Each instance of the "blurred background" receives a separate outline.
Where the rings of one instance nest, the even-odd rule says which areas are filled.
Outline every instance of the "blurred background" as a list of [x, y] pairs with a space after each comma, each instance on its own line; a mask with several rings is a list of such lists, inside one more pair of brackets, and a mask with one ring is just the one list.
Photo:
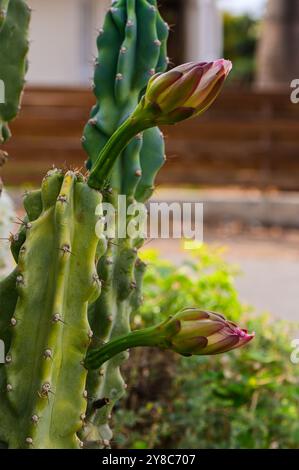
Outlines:
[[[171, 26], [169, 45], [169, 57], [173, 65], [192, 60], [211, 60], [223, 56], [232, 60], [234, 64], [232, 75], [222, 94], [215, 104], [203, 117], [166, 129], [168, 162], [160, 174], [155, 199], [160, 200], [205, 201], [205, 241], [228, 245], [227, 259], [238, 262], [244, 274], [237, 281], [242, 298], [262, 310], [268, 310], [279, 317], [295, 319], [297, 315], [299, 264], [298, 242], [299, 238], [299, 160], [298, 156], [299, 128], [298, 120], [299, 106], [290, 102], [291, 81], [299, 77], [299, 56], [296, 49], [299, 41], [299, 0], [160, 0], [160, 9], [165, 19]], [[97, 33], [102, 24], [105, 13], [112, 2], [108, 0], [28, 0], [33, 11], [28, 82], [20, 117], [12, 124], [14, 137], [7, 147], [11, 159], [3, 169], [3, 177], [7, 186], [38, 184], [45, 171], [53, 164], [58, 165], [70, 162], [81, 167], [86, 157], [80, 145], [81, 133], [94, 100], [91, 88]], [[177, 261], [186, 254], [177, 241], [168, 241], [166, 251], [166, 242], [151, 242]]]
[[[159, 259], [152, 250], [144, 255], [149, 264], [145, 285], [145, 306], [133, 320], [134, 326], [146, 325], [187, 305], [196, 305], [221, 312], [233, 319], [242, 321], [257, 332], [257, 338], [249, 348], [213, 360], [196, 358], [188, 361], [144, 351], [141, 358], [135, 352], [125, 372], [130, 392], [126, 407], [119, 408], [115, 421], [117, 439], [114, 445], [121, 447], [262, 447], [266, 448], [299, 447], [298, 395], [299, 367], [290, 362], [290, 344], [297, 331], [294, 324], [285, 325], [277, 320], [298, 320], [299, 235], [299, 105], [291, 101], [291, 82], [299, 77], [299, 0], [159, 0], [162, 15], [171, 26], [169, 55], [172, 66], [191, 60], [212, 60], [223, 56], [233, 61], [233, 72], [223, 92], [209, 111], [200, 118], [165, 129], [168, 160], [160, 174], [154, 201], [204, 202], [204, 241], [209, 245], [187, 250], [183, 242], [175, 240], [152, 240], [145, 247], [161, 251]], [[30, 59], [27, 87], [20, 115], [12, 125], [13, 137], [6, 148], [11, 158], [1, 171], [5, 184], [19, 211], [24, 190], [38, 185], [49, 166], [70, 163], [82, 168], [86, 157], [80, 145], [82, 130], [94, 101], [92, 90], [93, 61], [96, 55], [95, 40], [111, 0], [27, 0], [33, 10]], [[268, 311], [270, 317], [260, 316]]]

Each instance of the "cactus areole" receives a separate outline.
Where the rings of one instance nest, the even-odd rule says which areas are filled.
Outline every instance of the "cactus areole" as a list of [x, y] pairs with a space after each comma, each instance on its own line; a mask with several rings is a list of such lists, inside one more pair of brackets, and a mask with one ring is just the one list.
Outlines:
[[[130, 315], [142, 304], [142, 284], [146, 265], [139, 259], [138, 252], [144, 240], [127, 238], [106, 239], [99, 223], [103, 213], [102, 202], [116, 203], [118, 195], [125, 195], [128, 202], [146, 202], [152, 194], [157, 173], [165, 161], [164, 138], [158, 127], [162, 123], [172, 124], [202, 113], [215, 99], [231, 67], [228, 61], [221, 60], [208, 64], [186, 64], [165, 73], [168, 62], [166, 51], [168, 27], [159, 14], [156, 0], [116, 0], [108, 12], [97, 41], [98, 56], [95, 62], [94, 84], [95, 104], [83, 132], [82, 145], [88, 156], [87, 173], [83, 175], [77, 170], [51, 169], [44, 178], [40, 189], [27, 193], [24, 198], [25, 214], [18, 233], [11, 235], [11, 250], [17, 266], [12, 273], [0, 282], [0, 339], [5, 346], [5, 363], [0, 365], [0, 447], [20, 449], [72, 449], [109, 447], [112, 436], [109, 421], [114, 405], [125, 393], [126, 387], [119, 367], [128, 357], [128, 348], [139, 346], [155, 346], [185, 355], [200, 354], [217, 354], [241, 346], [253, 337], [220, 315], [195, 309], [185, 310], [160, 325], [136, 332], [130, 332]], [[5, 141], [9, 134], [7, 123], [16, 115], [26, 67], [27, 36], [29, 11], [23, 0], [0, 1], [0, 76], [9, 82], [7, 107], [0, 105], [0, 138]], [[10, 32], [15, 36], [15, 42], [5, 42]]]

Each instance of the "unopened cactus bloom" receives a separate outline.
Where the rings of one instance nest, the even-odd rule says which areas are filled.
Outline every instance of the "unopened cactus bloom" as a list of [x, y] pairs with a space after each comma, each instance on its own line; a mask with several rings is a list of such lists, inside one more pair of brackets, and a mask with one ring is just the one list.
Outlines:
[[239, 328], [239, 326], [232, 322], [225, 319], [222, 315], [212, 312], [195, 309], [187, 309], [180, 312], [170, 319], [167, 327], [177, 324], [177, 331], [170, 339], [171, 344], [170, 348], [179, 353], [185, 355], [212, 355], [226, 352], [244, 345], [253, 339], [254, 334], [248, 334], [247, 330]]
[[112, 167], [111, 162], [115, 161], [120, 153], [137, 134], [151, 127], [165, 124], [170, 125], [200, 115], [210, 107], [220, 92], [223, 84], [233, 66], [229, 60], [220, 59], [209, 63], [203, 62], [199, 63], [191, 62], [177, 67], [165, 73], [158, 73], [151, 78], [147, 86], [146, 91], [135, 110], [109, 140], [99, 155], [90, 174], [89, 185], [96, 189], [103, 189], [109, 176], [108, 167]]
[[205, 62], [198, 63], [194, 62], [187, 63], [177, 67], [167, 72], [154, 75], [149, 82], [147, 88], [144, 99], [143, 107], [145, 109], [154, 107], [157, 118], [157, 123], [166, 124], [172, 124], [188, 118], [196, 116], [202, 113], [214, 102], [220, 91], [224, 82], [232, 68], [232, 63], [224, 59], [220, 59], [209, 63]]
[[220, 314], [195, 308], [188, 308], [178, 313], [164, 322], [154, 327], [135, 331], [125, 336], [118, 338], [102, 347], [97, 350], [91, 351], [87, 356], [85, 363], [86, 367], [93, 369], [100, 367], [103, 363], [110, 359], [115, 355], [125, 350], [133, 347], [148, 346], [171, 350], [185, 356], [198, 355], [213, 355], [227, 352], [240, 347], [251, 341], [254, 337], [254, 333], [250, 334], [245, 329], [241, 329], [238, 325], [226, 319]]

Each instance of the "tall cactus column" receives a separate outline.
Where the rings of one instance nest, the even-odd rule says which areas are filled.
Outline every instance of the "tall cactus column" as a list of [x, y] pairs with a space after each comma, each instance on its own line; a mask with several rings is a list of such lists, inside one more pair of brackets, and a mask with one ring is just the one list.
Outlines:
[[[120, 0], [113, 3], [98, 37], [99, 54], [95, 64], [94, 89], [97, 101], [85, 130], [82, 141], [89, 158], [90, 169], [106, 143], [122, 122], [130, 115], [137, 105], [141, 93], [145, 88], [151, 76], [166, 69], [168, 61], [166, 53], [166, 43], [168, 35], [168, 26], [162, 19], [157, 9], [157, 2], [153, 0]], [[135, 241], [126, 237], [110, 240], [107, 253], [98, 266], [99, 276], [103, 282], [103, 290], [100, 298], [90, 309], [90, 320], [94, 333], [92, 348], [100, 346], [104, 342], [124, 334], [130, 330], [130, 315], [140, 302], [142, 297], [141, 289], [142, 279], [145, 267], [138, 257], [138, 249], [142, 244], [142, 240]], [[164, 140], [160, 130], [154, 127], [135, 137], [121, 154], [114, 167], [110, 181], [104, 192], [104, 201], [112, 203], [117, 208], [118, 195], [126, 195], [127, 206], [135, 201], [145, 202], [153, 192], [155, 176], [165, 161]], [[90, 371], [88, 377], [89, 406], [84, 438], [87, 446], [107, 446], [112, 436], [108, 423], [113, 404], [123, 395], [126, 387], [120, 372], [120, 365], [127, 356], [125, 352], [115, 357], [98, 372]]]

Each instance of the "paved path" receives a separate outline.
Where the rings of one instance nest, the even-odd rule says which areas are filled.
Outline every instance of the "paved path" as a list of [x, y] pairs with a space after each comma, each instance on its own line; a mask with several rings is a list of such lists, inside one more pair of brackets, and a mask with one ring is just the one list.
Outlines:
[[[217, 190], [196, 191], [185, 189], [160, 188], [155, 194], [154, 200], [170, 202], [174, 200], [189, 201], [205, 201], [205, 230], [204, 241], [213, 245], [227, 246], [226, 259], [238, 265], [243, 273], [236, 282], [242, 300], [254, 306], [258, 312], [269, 311], [272, 315], [280, 318], [299, 321], [299, 230], [295, 228], [291, 230], [279, 228], [265, 229], [258, 226], [250, 228], [244, 228], [244, 223], [256, 225], [270, 222], [286, 226], [299, 226], [299, 194], [290, 194], [270, 195], [266, 198], [255, 191]], [[180, 242], [173, 240], [159, 240], [151, 242], [148, 246], [158, 248], [163, 256], [167, 257], [177, 263], [188, 256], [189, 251], [184, 251]], [[17, 208], [21, 208], [21, 190], [12, 192]], [[220, 225], [215, 228], [214, 221], [220, 221]]]
[[[220, 227], [216, 229], [207, 229], [205, 235], [205, 242], [218, 246], [227, 246], [225, 257], [228, 261], [238, 265], [242, 273], [236, 280], [236, 285], [242, 301], [255, 307], [257, 312], [269, 312], [277, 318], [299, 321], [299, 231], [283, 231], [279, 229], [253, 229], [249, 231], [241, 232], [236, 226]], [[159, 249], [162, 255], [178, 263], [189, 255], [189, 251], [184, 251], [180, 242], [174, 240], [168, 241], [151, 241], [150, 247]]]

